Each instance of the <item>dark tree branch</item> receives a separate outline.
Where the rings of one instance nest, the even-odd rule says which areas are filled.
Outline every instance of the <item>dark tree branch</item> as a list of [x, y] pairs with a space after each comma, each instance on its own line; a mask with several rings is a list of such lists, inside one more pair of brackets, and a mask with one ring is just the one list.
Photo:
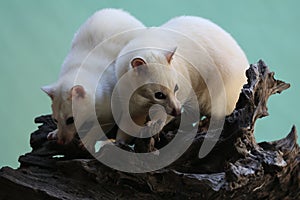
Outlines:
[[[204, 139], [208, 139], [207, 129], [208, 119], [200, 122], [198, 132], [191, 146], [179, 159], [166, 168], [157, 171], [141, 174], [133, 174], [117, 171], [107, 167], [91, 157], [88, 153], [78, 147], [78, 139], [73, 140], [71, 144], [62, 147], [54, 141], [47, 141], [46, 137], [48, 133], [56, 128], [49, 115], [38, 117], [35, 122], [40, 124], [39, 129], [32, 134], [30, 143], [32, 148], [31, 152], [19, 158], [20, 166], [16, 171], [8, 167], [2, 168], [0, 172], [0, 199], [149, 199], [281, 199], [300, 199], [300, 156], [295, 126], [286, 137], [278, 141], [257, 143], [253, 134], [255, 123], [257, 119], [268, 115], [267, 108], [267, 100], [272, 94], [279, 93], [291, 86], [281, 81], [274, 79], [274, 73], [270, 71], [263, 61], [259, 61], [256, 65], [251, 65], [247, 72], [248, 82], [243, 88], [235, 110], [231, 115], [226, 118], [222, 133], [214, 148], [206, 157], [199, 159], [198, 153]], [[151, 151], [154, 147], [158, 149], [168, 144], [176, 134], [177, 130], [178, 118], [161, 131], [159, 138], [136, 140], [135, 150], [125, 145], [121, 146], [132, 151], [143, 152]], [[103, 147], [101, 153], [106, 155], [109, 151], [109, 145]]]

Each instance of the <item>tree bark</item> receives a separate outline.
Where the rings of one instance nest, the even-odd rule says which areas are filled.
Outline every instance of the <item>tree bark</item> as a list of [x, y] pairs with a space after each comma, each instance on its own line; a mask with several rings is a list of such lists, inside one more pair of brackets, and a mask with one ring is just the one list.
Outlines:
[[[279, 93], [288, 88], [290, 85], [274, 78], [273, 74], [261, 59], [257, 64], [251, 65], [247, 72], [248, 82], [242, 89], [239, 100], [233, 113], [226, 117], [224, 126], [221, 135], [213, 149], [206, 157], [199, 159], [198, 154], [204, 139], [208, 139], [207, 128], [210, 119], [201, 121], [196, 136], [188, 150], [176, 161], [163, 169], [147, 173], [137, 174], [126, 173], [109, 168], [95, 159], [88, 153], [78, 147], [78, 139], [74, 139], [70, 145], [59, 145], [54, 141], [47, 141], [47, 133], [57, 128], [49, 115], [38, 117], [35, 122], [41, 124], [35, 132], [31, 134], [30, 144], [33, 150], [19, 158], [20, 167], [15, 170], [9, 167], [3, 167], [0, 171], [0, 199], [57, 199], [62, 200], [68, 199], [72, 200], [81, 199], [240, 199], [300, 199], [300, 156], [296, 130], [294, 126], [285, 138], [276, 141], [257, 143], [253, 134], [256, 120], [268, 115], [267, 108], [267, 100], [272, 94]], [[158, 149], [168, 144], [176, 134], [178, 118], [165, 127], [159, 135], [159, 140], [155, 140], [155, 148]], [[153, 139], [136, 139], [134, 149], [124, 144], [120, 147], [133, 151], [140, 152], [153, 150]], [[109, 149], [109, 145], [100, 152], [105, 155]]]

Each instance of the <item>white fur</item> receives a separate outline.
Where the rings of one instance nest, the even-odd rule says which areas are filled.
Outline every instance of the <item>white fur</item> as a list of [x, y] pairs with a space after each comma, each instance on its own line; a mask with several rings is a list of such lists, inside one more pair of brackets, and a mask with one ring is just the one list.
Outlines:
[[[128, 13], [118, 9], [103, 9], [92, 15], [79, 29], [74, 36], [71, 48], [63, 63], [58, 80], [50, 86], [45, 87], [42, 89], [50, 95], [54, 96], [52, 108], [53, 112], [53, 117], [57, 119], [58, 123], [58, 128], [57, 133], [58, 139], [64, 139], [68, 142], [72, 139], [76, 132], [74, 125], [66, 127], [65, 122], [68, 116], [73, 116], [72, 109], [72, 105], [69, 99], [71, 89], [74, 85], [74, 82], [79, 73], [85, 78], [81, 81], [85, 89], [86, 95], [82, 101], [90, 102], [93, 97], [93, 91], [91, 91], [91, 85], [98, 81], [99, 72], [108, 67], [108, 69], [105, 73], [104, 80], [105, 84], [98, 85], [96, 93], [96, 102], [100, 104], [102, 109], [98, 110], [104, 122], [108, 121], [112, 121], [112, 117], [110, 109], [110, 95], [116, 80], [114, 73], [114, 68], [109, 67], [116, 57], [124, 45], [134, 37], [137, 31], [133, 30], [145, 27], [142, 23]], [[87, 111], [81, 110], [82, 115]], [[99, 104], [96, 108], [100, 108]]]
[[[239, 46], [231, 36], [217, 25], [205, 19], [199, 17], [183, 16], [172, 19], [160, 27], [154, 27], [144, 30], [143, 33], [128, 43], [122, 50], [116, 63], [116, 71], [117, 77], [121, 77], [125, 73], [131, 69], [130, 62], [134, 57], [141, 57], [148, 63], [152, 63], [161, 64], [178, 72], [188, 81], [184, 84], [179, 78], [173, 75], [168, 75], [162, 71], [152, 76], [148, 76], [151, 81], [162, 82], [172, 90], [177, 80], [181, 92], [189, 89], [188, 84], [190, 84], [197, 96], [201, 113], [205, 115], [214, 115], [218, 117], [222, 117], [231, 113], [235, 106], [241, 89], [246, 80], [245, 71], [249, 66], [246, 56]], [[163, 51], [170, 51], [177, 47], [173, 60], [168, 64], [164, 55]], [[217, 84], [218, 74], [223, 82], [225, 91], [225, 98], [222, 97], [222, 87]], [[212, 94], [218, 104], [211, 108], [211, 96]], [[188, 99], [181, 98], [181, 103], [184, 104]], [[205, 83], [209, 85], [211, 89], [210, 93]], [[187, 97], [187, 92], [185, 95], [180, 95]], [[225, 105], [221, 106], [224, 101]]]
[[[63, 136], [69, 141], [75, 134], [75, 127], [66, 127], [63, 120], [72, 115], [71, 103], [68, 99], [71, 89], [74, 85], [74, 80], [79, 72], [86, 78], [81, 80], [87, 95], [81, 101], [91, 102], [93, 92], [91, 89], [98, 78], [99, 72], [108, 67], [104, 77], [98, 85], [96, 92], [96, 107], [98, 116], [103, 123], [114, 123], [110, 108], [112, 91], [116, 83], [124, 74], [132, 69], [131, 62], [134, 57], [142, 58], [148, 65], [139, 72], [137, 68], [130, 76], [130, 81], [133, 87], [135, 81], [142, 81], [146, 83], [157, 82], [163, 83], [165, 87], [151, 86], [140, 89], [134, 94], [130, 103], [135, 121], [139, 124], [143, 124], [149, 108], [154, 103], [161, 104], [169, 114], [172, 109], [188, 102], [192, 90], [196, 93], [201, 113], [221, 117], [232, 112], [237, 101], [241, 89], [246, 80], [245, 71], [248, 67], [248, 62], [244, 53], [232, 37], [217, 25], [203, 18], [185, 16], [172, 19], [160, 27], [145, 28], [142, 24], [126, 12], [114, 9], [105, 9], [96, 13], [82, 25], [74, 37], [71, 49], [63, 64], [58, 81], [50, 87], [44, 88], [46, 92], [54, 95], [53, 106], [54, 117], [59, 118], [57, 135], [60, 140]], [[211, 97], [205, 83], [211, 86], [213, 90], [213, 97], [220, 102], [225, 102], [225, 111], [221, 112], [222, 108], [221, 104], [211, 108]], [[153, 97], [154, 92], [161, 90], [168, 94], [168, 100], [158, 100]], [[225, 91], [226, 98], [222, 99], [222, 89], [217, 83], [218, 74], [220, 74]], [[176, 46], [177, 50], [169, 64], [167, 54], [173, 51]], [[110, 37], [123, 31], [127, 32], [119, 37]], [[180, 85], [178, 93], [173, 92], [176, 84]], [[80, 107], [82, 113], [90, 113]], [[133, 28], [138, 30], [130, 32]], [[116, 62], [112, 63], [117, 56]], [[96, 45], [101, 43], [100, 47]]]
[[[198, 17], [187, 16], [183, 16], [172, 19], [160, 27], [177, 31], [192, 39], [202, 47], [197, 50], [201, 52], [191, 51], [186, 45], [190, 43], [184, 44], [187, 40], [178, 41], [178, 51], [177, 53], [181, 55], [203, 72], [205, 81], [207, 84], [211, 85], [213, 89], [217, 89], [221, 86], [216, 85], [216, 80], [215, 69], [217, 69], [223, 80], [226, 98], [226, 107], [225, 114], [227, 115], [232, 112], [238, 99], [242, 87], [246, 82], [245, 72], [249, 65], [248, 61], [243, 51], [232, 37], [224, 30], [209, 20]], [[189, 67], [189, 71], [192, 84], [196, 92], [200, 91], [204, 89], [202, 84], [199, 84], [199, 77], [193, 77], [194, 74], [197, 74], [197, 71], [185, 62], [181, 63], [180, 64], [179, 70], [187, 70], [181, 66]], [[209, 97], [208, 91], [198, 94], [199, 103], [201, 103], [208, 106], [202, 111], [206, 112], [210, 109], [210, 105], [208, 101]], [[211, 110], [212, 114], [219, 115], [218, 111], [222, 109], [217, 106]]]

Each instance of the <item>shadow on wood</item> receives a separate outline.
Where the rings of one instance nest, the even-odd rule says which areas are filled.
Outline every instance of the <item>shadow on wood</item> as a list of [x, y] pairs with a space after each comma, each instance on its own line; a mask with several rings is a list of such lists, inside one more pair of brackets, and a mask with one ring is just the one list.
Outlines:
[[[263, 61], [259, 61], [247, 70], [248, 83], [242, 89], [239, 100], [233, 113], [226, 117], [224, 126], [221, 135], [213, 149], [206, 157], [199, 159], [199, 150], [204, 140], [213, 140], [207, 133], [208, 118], [200, 122], [197, 134], [188, 150], [177, 160], [170, 165], [162, 169], [148, 173], [134, 174], [117, 171], [102, 164], [78, 147], [78, 139], [74, 139], [72, 144], [61, 146], [54, 141], [47, 141], [46, 135], [56, 127], [49, 115], [36, 118], [35, 122], [41, 124], [38, 130], [32, 133], [30, 143], [33, 151], [19, 158], [20, 167], [15, 170], [8, 167], [2, 168], [0, 172], [0, 199], [107, 199], [300, 199], [300, 155], [297, 140], [296, 128], [294, 126], [286, 137], [278, 141], [257, 143], [253, 135], [255, 123], [257, 119], [268, 115], [266, 103], [270, 95], [277, 93], [289, 88], [289, 84], [274, 79], [274, 73], [270, 71]], [[159, 140], [155, 140], [154, 148], [159, 149], [165, 146], [176, 136], [178, 119], [175, 119], [172, 123], [168, 124], [159, 135]], [[136, 139], [134, 148], [121, 146], [136, 152], [151, 151], [153, 139]], [[102, 154], [109, 154], [109, 145], [103, 147]]]

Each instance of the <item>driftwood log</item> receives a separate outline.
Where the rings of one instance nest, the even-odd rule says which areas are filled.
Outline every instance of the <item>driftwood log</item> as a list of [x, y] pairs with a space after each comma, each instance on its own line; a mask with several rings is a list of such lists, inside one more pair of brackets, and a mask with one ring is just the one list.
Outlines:
[[[257, 143], [253, 134], [255, 123], [257, 119], [268, 115], [266, 102], [271, 95], [289, 88], [288, 84], [274, 78], [274, 73], [270, 71], [263, 61], [259, 61], [247, 70], [248, 83], [244, 85], [234, 112], [226, 118], [222, 133], [213, 150], [205, 157], [199, 160], [198, 155], [199, 149], [206, 135], [208, 121], [202, 121], [199, 126], [198, 132], [191, 146], [178, 160], [161, 170], [140, 174], [134, 174], [117, 171], [102, 164], [78, 147], [78, 141], [62, 146], [46, 139], [47, 133], [57, 128], [49, 115], [36, 118], [35, 122], [41, 124], [35, 132], [31, 134], [31, 142], [32, 152], [19, 157], [20, 167], [15, 170], [9, 167], [3, 167], [0, 171], [0, 198], [9, 200], [18, 199], [68, 199], [72, 200], [81, 199], [300, 199], [300, 155], [297, 140], [296, 128], [294, 126], [286, 137], [278, 141]], [[155, 147], [159, 149], [168, 143], [176, 134], [176, 121], [172, 122], [159, 134], [160, 140], [155, 143]], [[127, 147], [133, 151], [150, 151], [151, 146], [148, 139], [140, 139], [135, 141], [135, 148]]]

